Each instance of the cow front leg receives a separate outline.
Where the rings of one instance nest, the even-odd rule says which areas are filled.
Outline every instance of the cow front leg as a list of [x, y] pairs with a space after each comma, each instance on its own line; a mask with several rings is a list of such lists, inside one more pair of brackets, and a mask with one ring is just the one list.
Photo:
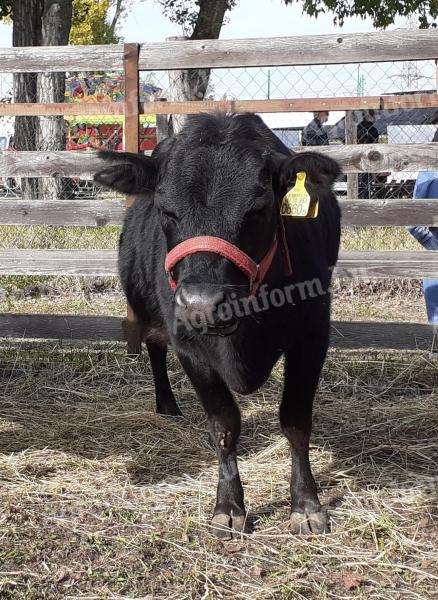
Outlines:
[[220, 539], [230, 539], [244, 531], [246, 519], [243, 490], [238, 469], [236, 450], [241, 428], [240, 412], [229, 389], [217, 373], [208, 366], [204, 364], [195, 363], [186, 357], [180, 357], [181, 362], [194, 387], [207, 415], [209, 431], [219, 460], [219, 474], [216, 503], [211, 523], [214, 532]]
[[291, 514], [290, 518], [291, 528], [294, 533], [314, 534], [326, 533], [329, 529], [329, 519], [326, 511], [322, 508], [318, 498], [316, 483], [312, 474], [309, 458], [309, 444], [312, 425], [312, 413], [313, 401], [322, 367], [326, 354], [328, 343], [326, 338], [308, 338], [292, 350], [285, 354], [285, 369], [283, 399], [280, 408], [280, 421], [282, 430], [290, 445], [291, 455]]
[[168, 375], [166, 358], [167, 354], [167, 346], [163, 346], [150, 342], [146, 342], [154, 381], [156, 401], [156, 410], [158, 414], [176, 416], [182, 416], [182, 412], [179, 408], [174, 395], [172, 391]]

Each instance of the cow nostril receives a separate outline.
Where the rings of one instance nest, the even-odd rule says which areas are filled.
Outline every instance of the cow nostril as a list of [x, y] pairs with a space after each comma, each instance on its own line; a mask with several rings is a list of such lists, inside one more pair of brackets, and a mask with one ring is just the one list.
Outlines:
[[196, 308], [199, 310], [215, 310], [219, 305], [225, 301], [225, 295], [223, 291], [202, 290], [198, 288], [192, 288], [182, 285], [175, 293], [175, 303], [182, 308]]
[[211, 305], [215, 308], [216, 308], [225, 301], [225, 296], [224, 292], [220, 291], [215, 294], [211, 300]]
[[175, 303], [180, 307], [185, 308], [187, 307], [187, 303], [184, 296], [183, 292], [183, 288], [180, 288], [176, 290], [174, 298], [175, 298]]

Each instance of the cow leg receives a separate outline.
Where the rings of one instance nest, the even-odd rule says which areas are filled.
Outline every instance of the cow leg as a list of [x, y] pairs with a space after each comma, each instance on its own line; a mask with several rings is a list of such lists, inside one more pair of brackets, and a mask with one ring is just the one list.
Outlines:
[[328, 346], [327, 338], [323, 339], [316, 339], [310, 336], [285, 355], [285, 372], [283, 397], [280, 409], [280, 420], [282, 431], [290, 443], [292, 465], [291, 470], [291, 528], [296, 533], [323, 533], [328, 531], [329, 521], [327, 513], [322, 508], [318, 498], [316, 484], [311, 471], [309, 456], [309, 445], [312, 423], [312, 413], [313, 401]]
[[180, 416], [182, 415], [171, 388], [168, 376], [166, 360], [167, 352], [167, 346], [162, 346], [155, 343], [148, 342], [146, 343], [149, 356], [154, 380], [156, 400], [156, 407], [157, 413], [165, 415]]
[[244, 502], [244, 495], [237, 464], [236, 448], [240, 433], [241, 425], [240, 412], [229, 389], [217, 373], [205, 364], [196, 364], [186, 357], [180, 357], [181, 362], [194, 387], [207, 415], [209, 431], [216, 450], [219, 462], [219, 474], [216, 504], [211, 523], [214, 532], [220, 539], [231, 539], [233, 532], [244, 532], [246, 517]]
[[127, 306], [127, 318], [123, 323], [124, 333], [127, 344], [127, 353], [131, 356], [140, 356], [142, 349], [143, 325], [139, 320], [129, 304]]

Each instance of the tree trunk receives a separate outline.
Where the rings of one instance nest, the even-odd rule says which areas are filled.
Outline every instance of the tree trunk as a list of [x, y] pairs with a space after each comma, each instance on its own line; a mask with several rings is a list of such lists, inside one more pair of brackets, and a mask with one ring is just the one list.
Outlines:
[[[43, 5], [41, 42], [41, 46], [60, 46], [68, 44], [72, 20], [72, 0], [42, 0]], [[64, 117], [39, 117], [38, 138], [38, 149], [42, 151], [50, 150], [55, 151], [65, 149]], [[40, 73], [38, 77], [37, 91], [38, 103], [56, 103], [63, 102], [65, 97], [65, 73]], [[62, 179], [42, 178], [39, 184], [40, 196], [45, 199], [55, 199], [61, 196]]]
[[[13, 46], [40, 46], [41, 26], [41, 0], [14, 0], [13, 36]], [[37, 117], [15, 117], [14, 146], [18, 151], [31, 151], [36, 149], [37, 129]], [[13, 96], [14, 102], [35, 102], [37, 98], [37, 73], [16, 73], [13, 77]], [[37, 197], [38, 180], [34, 178], [23, 179], [20, 182], [23, 194], [28, 197]]]
[[[203, 100], [207, 91], [211, 69], [187, 69], [178, 71], [169, 71], [169, 99], [182, 101]], [[224, 20], [225, 13], [230, 7], [234, 5], [234, 0], [199, 0], [199, 11], [194, 30], [190, 38], [191, 40], [208, 39], [218, 39]], [[170, 130], [175, 134], [180, 131], [186, 118], [186, 115], [171, 115]], [[188, 38], [182, 37], [171, 37], [166, 40], [182, 40]]]

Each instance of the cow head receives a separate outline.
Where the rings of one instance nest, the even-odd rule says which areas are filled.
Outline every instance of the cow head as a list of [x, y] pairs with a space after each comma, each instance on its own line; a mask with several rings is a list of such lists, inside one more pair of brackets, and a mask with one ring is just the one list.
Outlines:
[[[124, 153], [101, 153], [113, 163], [94, 177], [97, 182], [125, 194], [143, 195], [145, 201], [154, 201], [167, 244], [170, 283], [174, 288], [175, 316], [187, 320], [193, 314], [206, 316], [208, 323], [207, 333], [229, 334], [238, 327], [235, 315], [231, 317], [218, 309], [230, 300], [247, 296], [256, 291], [250, 268], [264, 262], [269, 267], [267, 258], [275, 259], [275, 246], [279, 224], [279, 201], [294, 182], [297, 171], [306, 171], [308, 187], [313, 195], [328, 189], [339, 174], [339, 167], [334, 161], [321, 155], [309, 153], [292, 155], [258, 117], [250, 114], [236, 115], [203, 115], [188, 117], [186, 126], [180, 134], [159, 144], [151, 157]], [[236, 250], [233, 261], [231, 246]]]

